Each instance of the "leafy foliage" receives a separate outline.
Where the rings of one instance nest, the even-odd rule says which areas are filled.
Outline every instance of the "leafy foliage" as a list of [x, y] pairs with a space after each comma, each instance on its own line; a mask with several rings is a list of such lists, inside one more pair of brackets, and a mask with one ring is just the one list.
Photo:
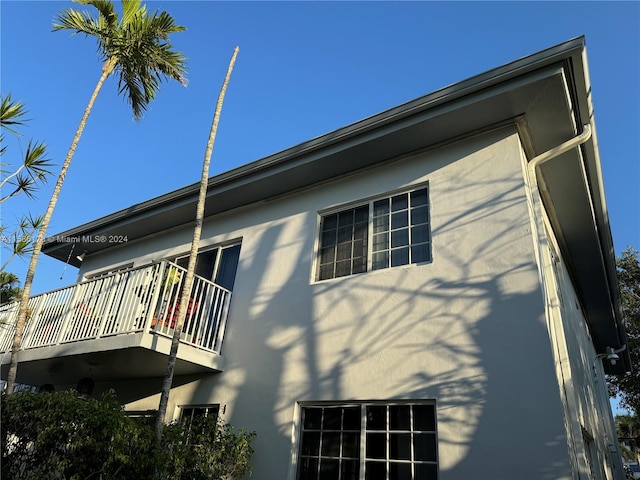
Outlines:
[[[15, 172], [11, 173], [3, 169], [10, 164], [1, 163], [3, 178], [0, 183], [0, 187], [12, 186], [10, 193], [0, 197], [0, 204], [12, 197], [22, 193], [30, 197], [34, 196], [34, 190], [38, 183], [45, 183], [47, 175], [51, 173], [48, 169], [52, 165], [46, 157], [46, 144], [29, 140], [26, 150]], [[13, 101], [10, 93], [1, 99], [0, 106], [0, 155], [5, 156], [7, 149], [4, 135], [6, 131], [18, 138], [23, 135], [15, 127], [24, 126], [27, 121], [25, 117], [27, 113], [23, 101]]]
[[96, 38], [98, 50], [107, 69], [112, 68], [118, 75], [119, 81], [118, 85], [119, 93], [126, 95], [136, 120], [141, 117], [158, 89], [160, 81], [166, 78], [172, 78], [185, 85], [186, 59], [182, 53], [173, 50], [169, 40], [169, 34], [186, 30], [185, 27], [175, 24], [173, 18], [165, 11], [149, 14], [145, 6], [138, 0], [122, 0], [123, 15], [119, 19], [112, 2], [105, 0], [75, 0], [80, 4], [93, 6], [98, 11], [98, 16], [94, 17], [88, 12], [69, 8], [60, 11], [52, 30], [72, 30], [74, 34], [81, 33]]
[[636, 416], [640, 414], [640, 291], [640, 265], [638, 251], [629, 246], [617, 260], [618, 281], [621, 299], [621, 307], [628, 338], [628, 346], [633, 368], [632, 372], [620, 377], [612, 376], [608, 378], [611, 396], [619, 395], [622, 406], [631, 410]]
[[234, 433], [232, 427], [219, 422], [213, 417], [199, 418], [191, 422], [175, 422], [166, 426], [162, 444], [157, 443], [153, 422], [128, 417], [119, 404], [113, 391], [108, 392], [101, 400], [81, 398], [74, 391], [45, 393], [22, 392], [2, 398], [0, 427], [1, 431], [2, 455], [1, 477], [29, 480], [70, 479], [93, 479], [116, 480], [156, 478], [160, 480], [190, 480], [239, 479], [249, 471], [249, 460], [253, 451], [250, 444], [255, 434], [242, 432]]
[[12, 273], [0, 271], [0, 305], [18, 300], [22, 294], [22, 290], [19, 286], [20, 282], [17, 276]]
[[[46, 182], [47, 176], [51, 173], [49, 169], [52, 165], [46, 155], [46, 145], [41, 142], [35, 142], [30, 139], [24, 153], [18, 162], [0, 164], [0, 190], [9, 188], [9, 193], [0, 196], [0, 204], [22, 193], [30, 198], [34, 198], [36, 189]], [[16, 256], [24, 255], [31, 252], [32, 240], [42, 224], [42, 217], [25, 214], [18, 222], [17, 226], [0, 225], [1, 247], [10, 250], [10, 254], [1, 267], [0, 271], [4, 271], [8, 263]], [[19, 142], [22, 135], [17, 128], [25, 125], [27, 121], [25, 117], [27, 112], [22, 101], [13, 101], [10, 94], [1, 99], [0, 106], [0, 155], [4, 159], [8, 149], [4, 136], [7, 132], [13, 135]], [[13, 165], [13, 172], [4, 168]]]
[[32, 253], [33, 249], [33, 243], [37, 235], [38, 230], [42, 227], [44, 217], [42, 215], [33, 217], [31, 214], [26, 214], [21, 219], [13, 231], [7, 235], [6, 231], [9, 229], [4, 225], [0, 225], [0, 234], [2, 237], [2, 245], [12, 251], [0, 268], [2, 273], [14, 257], [19, 256], [23, 256]]
[[620, 442], [624, 441], [630, 446], [622, 445], [621, 451], [624, 458], [628, 461], [637, 461], [640, 450], [640, 420], [638, 417], [631, 415], [616, 415], [615, 419], [616, 433]]
[[255, 433], [249, 433], [242, 431], [235, 433], [230, 425], [222, 423], [213, 416], [195, 418], [191, 421], [180, 421], [165, 426], [162, 438], [162, 444], [167, 446], [163, 450], [165, 454], [163, 469], [164, 478], [197, 480], [220, 479], [238, 479], [243, 478], [244, 474], [250, 471], [249, 460], [252, 453], [251, 441], [255, 437]]
[[124, 415], [113, 394], [106, 395], [101, 401], [78, 398], [73, 390], [66, 392], [42, 393], [21, 392], [5, 398], [2, 403], [2, 478], [41, 479], [63, 478], [68, 479], [107, 478], [111, 479], [152, 478], [154, 466], [153, 462], [155, 439], [151, 430], [140, 429], [133, 420]]

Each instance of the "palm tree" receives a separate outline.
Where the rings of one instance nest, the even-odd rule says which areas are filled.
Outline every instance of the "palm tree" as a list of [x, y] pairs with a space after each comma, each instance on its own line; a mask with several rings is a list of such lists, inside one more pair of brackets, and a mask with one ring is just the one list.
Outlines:
[[[204, 213], [208, 183], [210, 162], [225, 94], [234, 65], [239, 48], [235, 47], [226, 75], [219, 93], [204, 157], [198, 200], [196, 210], [196, 216], [188, 265], [179, 305], [188, 305], [190, 293], [192, 288], [195, 272], [196, 261], [204, 218]], [[184, 321], [188, 309], [178, 307], [179, 309], [173, 334], [170, 352], [167, 364], [167, 368], [163, 382], [156, 423], [156, 433], [159, 442], [162, 437], [162, 433], [175, 367], [180, 338]]]
[[19, 286], [20, 282], [18, 277], [14, 274], [9, 272], [0, 272], [0, 305], [11, 302], [13, 302], [21, 297], [22, 290]]
[[13, 343], [10, 366], [7, 381], [7, 394], [11, 394], [16, 377], [20, 347], [27, 316], [29, 298], [38, 258], [44, 241], [47, 229], [63, 183], [75, 151], [96, 98], [107, 78], [115, 72], [119, 76], [118, 92], [124, 94], [133, 112], [134, 120], [139, 120], [158, 90], [160, 81], [164, 79], [174, 79], [185, 85], [186, 60], [183, 54], [173, 50], [168, 35], [177, 32], [184, 31], [185, 27], [176, 25], [172, 17], [164, 11], [150, 14], [140, 0], [122, 0], [122, 18], [115, 13], [113, 3], [108, 0], [77, 0], [77, 3], [94, 6], [99, 15], [95, 19], [90, 13], [73, 9], [64, 9], [58, 15], [52, 31], [67, 30], [93, 37], [97, 40], [99, 52], [103, 62], [102, 73], [85, 109], [62, 166], [32, 252], [30, 263], [26, 274]]

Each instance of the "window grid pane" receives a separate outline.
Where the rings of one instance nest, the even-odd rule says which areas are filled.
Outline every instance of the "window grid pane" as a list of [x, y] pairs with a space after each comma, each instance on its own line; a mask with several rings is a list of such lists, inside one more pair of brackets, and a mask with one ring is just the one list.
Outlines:
[[[362, 273], [370, 269], [374, 270], [431, 261], [431, 244], [429, 214], [428, 187], [373, 201], [369, 204], [327, 215], [322, 217], [317, 264], [317, 279], [322, 280]], [[371, 254], [368, 248], [368, 241], [372, 242]], [[372, 235], [369, 241], [369, 225]]]
[[318, 279], [321, 280], [360, 273], [366, 269], [367, 245], [368, 229], [368, 204], [357, 208], [345, 210], [341, 212], [323, 217], [322, 221], [320, 243], [320, 253], [318, 269]]
[[364, 479], [403, 480], [438, 479], [435, 405], [430, 403], [408, 404], [365, 404], [354, 406], [302, 407], [301, 442], [297, 480], [313, 479], [348, 480]]
[[374, 202], [373, 215], [373, 229], [374, 235], [372, 249], [372, 270], [431, 261], [430, 244], [428, 200], [428, 192], [426, 187], [406, 194], [397, 195], [391, 198]]
[[360, 423], [356, 420], [360, 418], [360, 407], [308, 407], [303, 409], [301, 444], [298, 476], [299, 480], [306, 479], [355, 480], [359, 471], [360, 433]]
[[[437, 474], [437, 452], [435, 428], [435, 406], [427, 404], [423, 405], [412, 405], [366, 406], [367, 412], [367, 420], [365, 432], [365, 468], [372, 468], [372, 473], [364, 476], [368, 478], [378, 478], [381, 474], [380, 470], [385, 464], [385, 479], [416, 479], [424, 478], [423, 472], [428, 471], [435, 479]], [[384, 432], [380, 432], [382, 418], [385, 419]], [[382, 451], [383, 443], [386, 447], [384, 457]], [[429, 429], [421, 431], [418, 427]]]

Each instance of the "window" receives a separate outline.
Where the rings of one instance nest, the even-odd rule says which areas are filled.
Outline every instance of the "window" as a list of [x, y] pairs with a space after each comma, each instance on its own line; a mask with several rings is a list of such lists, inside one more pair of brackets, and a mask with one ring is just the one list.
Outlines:
[[213, 416], [217, 418], [219, 411], [219, 407], [218, 403], [213, 405], [197, 406], [185, 406], [181, 407], [181, 413], [180, 418], [185, 421], [192, 422], [196, 418]]
[[601, 480], [606, 478], [605, 474], [603, 470], [603, 465], [599, 458], [598, 450], [593, 437], [583, 426], [581, 426], [584, 449], [589, 472], [589, 479]]
[[302, 406], [301, 437], [297, 480], [436, 480], [438, 475], [435, 407], [434, 403], [421, 403], [381, 404]]
[[[229, 290], [233, 289], [238, 264], [241, 244], [235, 244], [226, 247], [210, 249], [198, 253], [196, 261], [195, 274], [213, 282]], [[175, 258], [175, 263], [186, 269], [188, 266], [189, 255]]]
[[123, 272], [132, 268], [134, 263], [129, 263], [127, 264], [116, 267], [110, 269], [86, 276], [86, 280], [93, 280], [111, 275], [115, 273]]
[[180, 420], [188, 426], [188, 431], [197, 435], [201, 434], [217, 422], [220, 407], [217, 403], [213, 405], [195, 406], [185, 406], [181, 407]]
[[375, 200], [356, 207], [325, 215], [321, 218], [317, 280], [322, 280], [360, 273], [367, 271], [431, 261], [431, 242], [429, 216], [428, 187], [418, 189]]
[[203, 436], [208, 437], [215, 433], [220, 407], [217, 403], [212, 405], [190, 405], [181, 407], [180, 420], [187, 429], [187, 434], [184, 443], [188, 445], [197, 445]]
[[157, 416], [157, 410], [125, 410], [124, 413], [126, 416], [132, 419], [141, 424], [146, 425], [151, 427], [155, 425], [155, 421]]

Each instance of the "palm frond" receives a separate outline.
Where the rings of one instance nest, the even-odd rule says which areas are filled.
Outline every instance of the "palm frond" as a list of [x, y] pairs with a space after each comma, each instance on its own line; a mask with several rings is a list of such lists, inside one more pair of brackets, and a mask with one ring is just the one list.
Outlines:
[[122, 0], [122, 8], [123, 12], [121, 22], [122, 26], [128, 25], [137, 15], [139, 16], [146, 17], [146, 6], [141, 4], [141, 0]]
[[74, 34], [81, 33], [94, 36], [100, 40], [104, 36], [106, 29], [100, 24], [99, 20], [94, 18], [89, 12], [81, 11], [69, 8], [60, 11], [57, 16], [55, 21], [52, 26], [52, 31], [67, 30], [73, 30]]
[[[38, 183], [46, 183], [47, 177], [51, 172], [48, 168], [54, 165], [45, 157], [46, 153], [46, 146], [43, 142], [35, 143], [30, 139], [21, 165], [12, 173], [0, 181], [0, 189], [7, 185], [16, 185], [17, 189], [13, 191], [8, 195], [0, 199], [0, 203], [15, 195], [23, 191], [30, 197], [34, 186]], [[6, 170], [0, 170], [0, 173], [5, 174]]]
[[31, 175], [20, 173], [16, 178], [15, 183], [16, 187], [16, 191], [10, 196], [14, 196], [19, 193], [23, 193], [31, 199], [35, 199], [35, 188], [36, 180]]
[[0, 287], [5, 287], [6, 285], [10, 285], [19, 284], [20, 282], [18, 276], [12, 273], [8, 272], [0, 272]]
[[23, 125], [28, 119], [24, 118], [27, 112], [22, 101], [12, 101], [11, 94], [7, 94], [2, 100], [0, 107], [0, 126], [6, 130], [16, 135], [20, 135], [21, 134], [9, 126], [16, 126]]
[[44, 218], [44, 214], [36, 216], [34, 216], [30, 213], [28, 213], [27, 216], [23, 217], [20, 224], [20, 228], [23, 233], [28, 233], [26, 232], [32, 231], [39, 230], [43, 224]]
[[103, 29], [113, 30], [117, 27], [118, 21], [118, 15], [115, 11], [113, 3], [109, 0], [72, 0], [76, 3], [86, 5], [90, 5], [97, 9], [99, 16], [98, 21]]
[[12, 253], [13, 253], [19, 256], [24, 255], [32, 251], [32, 236], [29, 234], [23, 234], [21, 235], [15, 235], [13, 239], [12, 246]]
[[115, 61], [114, 71], [119, 73], [118, 92], [124, 95], [133, 112], [134, 120], [139, 120], [155, 96], [161, 82], [166, 79], [174, 79], [186, 86], [186, 58], [182, 53], [174, 51], [169, 41], [170, 34], [186, 30], [184, 26], [176, 25], [172, 17], [165, 11], [150, 14], [140, 0], [122, 0], [122, 18], [118, 21], [111, 0], [74, 0], [84, 5], [91, 5], [98, 9], [100, 20], [95, 20], [89, 13], [72, 10], [65, 10], [59, 15], [58, 22], [54, 24], [54, 30], [68, 29], [96, 37], [100, 50], [105, 60], [110, 59]]
[[49, 158], [46, 158], [46, 144], [42, 142], [35, 143], [31, 140], [27, 146], [26, 152], [25, 152], [23, 164], [28, 172], [34, 177], [40, 178], [52, 173], [47, 169], [53, 166]]

